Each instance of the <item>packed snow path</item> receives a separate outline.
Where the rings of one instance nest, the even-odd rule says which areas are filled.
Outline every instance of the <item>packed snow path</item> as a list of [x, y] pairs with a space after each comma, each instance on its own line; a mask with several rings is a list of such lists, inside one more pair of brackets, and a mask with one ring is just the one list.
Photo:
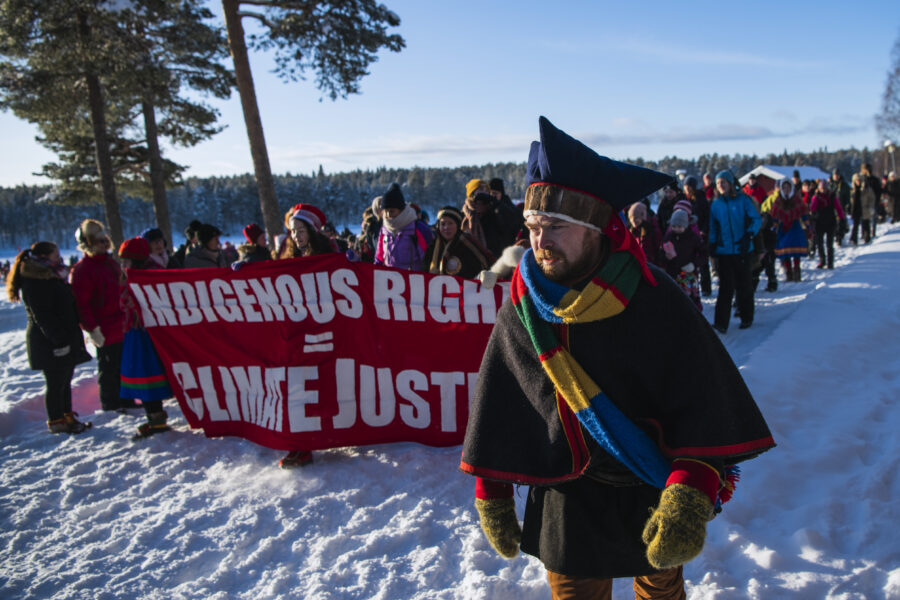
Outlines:
[[[28, 370], [24, 344], [24, 310], [0, 300], [0, 598], [162, 598], [208, 599], [471, 598], [527, 600], [550, 597], [542, 566], [529, 556], [507, 561], [498, 557], [483, 539], [473, 507], [473, 479], [458, 472], [459, 448], [439, 449], [401, 444], [317, 452], [312, 467], [283, 472], [274, 465], [281, 454], [236, 438], [210, 439], [189, 429], [174, 400], [166, 403], [176, 430], [135, 444], [128, 439], [144, 414], [100, 413], [92, 362], [77, 369], [74, 408], [95, 425], [83, 436], [54, 436], [45, 432], [41, 374]], [[747, 330], [731, 329], [722, 337], [771, 426], [778, 448], [747, 464], [734, 499], [710, 525], [706, 550], [685, 569], [689, 599], [785, 598], [900, 598], [900, 545], [895, 538], [900, 516], [900, 411], [900, 226], [882, 227], [872, 245], [837, 249], [835, 271], [815, 270], [815, 261], [803, 260], [804, 282], [779, 284], [778, 293], [757, 292], [755, 325]], [[629, 580], [616, 581], [615, 598], [632, 598]], [[708, 319], [715, 297], [703, 299]], [[525, 489], [517, 493], [520, 517]]]

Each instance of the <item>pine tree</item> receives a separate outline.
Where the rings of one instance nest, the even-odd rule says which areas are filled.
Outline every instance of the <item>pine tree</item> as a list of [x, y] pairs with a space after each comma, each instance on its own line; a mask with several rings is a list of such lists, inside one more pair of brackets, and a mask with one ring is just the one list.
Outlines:
[[[217, 111], [182, 96], [187, 87], [227, 98], [232, 82], [229, 72], [216, 61], [224, 57], [222, 34], [201, 22], [212, 15], [193, 0], [134, 0], [121, 10], [106, 10], [91, 0], [67, 0], [36, 4], [27, 0], [7, 0], [0, 5], [0, 107], [12, 109], [16, 115], [39, 126], [41, 142], [59, 155], [60, 162], [45, 165], [43, 173], [59, 182], [59, 198], [71, 202], [89, 202], [102, 199], [111, 236], [117, 244], [124, 238], [117, 197], [123, 190], [133, 195], [153, 197], [157, 224], [171, 238], [164, 185], [178, 181], [182, 167], [160, 157], [158, 138], [161, 134], [176, 143], [191, 145], [216, 133]], [[157, 124], [157, 109], [162, 117]]]
[[[359, 82], [367, 73], [368, 65], [377, 59], [376, 52], [383, 47], [398, 53], [406, 44], [401, 36], [387, 33], [387, 28], [399, 26], [400, 20], [397, 15], [374, 0], [222, 0], [230, 48], [252, 156], [264, 226], [271, 241], [282, 231], [282, 218], [280, 214], [250, 67], [242, 18], [254, 18], [266, 33], [249, 38], [251, 48], [275, 51], [276, 71], [282, 78], [295, 81], [303, 78], [306, 71], [314, 71], [316, 86], [333, 100], [359, 91]], [[254, 10], [241, 10], [249, 6]]]
[[876, 128], [881, 136], [886, 139], [891, 140], [897, 145], [900, 137], [900, 35], [897, 36], [891, 51], [891, 60], [886, 79], [885, 88], [882, 99], [881, 111], [876, 117]]

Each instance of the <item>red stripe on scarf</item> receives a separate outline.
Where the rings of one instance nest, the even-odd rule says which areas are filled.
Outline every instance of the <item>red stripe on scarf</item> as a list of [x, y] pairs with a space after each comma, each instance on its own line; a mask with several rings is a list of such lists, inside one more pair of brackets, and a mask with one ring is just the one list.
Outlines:
[[627, 307], [629, 300], [617, 287], [597, 277], [592, 279], [592, 283], [602, 288], [602, 289], [610, 291], [614, 296], [622, 305]]
[[518, 305], [523, 297], [528, 293], [528, 289], [520, 272], [520, 264], [516, 266], [516, 267], [512, 277], [510, 289], [510, 297], [514, 306]]
[[554, 356], [554, 355], [562, 350], [562, 346], [557, 346], [544, 353], [539, 355], [539, 358], [541, 362], [548, 360]]
[[639, 243], [636, 239], [628, 230], [617, 213], [613, 213], [610, 218], [607, 226], [603, 229], [603, 233], [610, 239], [611, 245], [611, 252], [616, 252], [623, 251], [628, 252], [636, 258], [640, 266], [643, 277], [651, 286], [656, 286], [657, 282], [652, 275], [647, 265], [647, 259]]
[[[556, 390], [557, 409], [572, 456], [572, 472], [582, 472], [588, 464], [590, 459], [590, 454], [583, 436], [583, 431], [577, 417], [561, 394]], [[562, 324], [554, 324], [554, 329], [561, 342], [560, 346], [570, 350], [569, 333], [569, 326]]]

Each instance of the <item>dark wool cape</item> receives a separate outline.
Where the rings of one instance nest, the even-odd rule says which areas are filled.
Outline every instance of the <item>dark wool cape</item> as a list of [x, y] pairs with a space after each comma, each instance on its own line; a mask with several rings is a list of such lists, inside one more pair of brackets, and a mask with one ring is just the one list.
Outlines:
[[[526, 331], [510, 301], [502, 305], [482, 362], [468, 420], [461, 465], [463, 471], [492, 480], [531, 485], [526, 506], [521, 550], [539, 558], [549, 570], [567, 575], [585, 577], [622, 577], [653, 573], [654, 569], [647, 563], [641, 531], [661, 491], [642, 482], [623, 465], [606, 453], [583, 429], [544, 372]], [[716, 334], [679, 287], [660, 269], [650, 266], [657, 287], [642, 281], [625, 310], [620, 315], [584, 324], [557, 327], [558, 336], [576, 360], [623, 413], [650, 435], [669, 458], [692, 457], [721, 468], [753, 457], [774, 446], [771, 434], [740, 374]]]

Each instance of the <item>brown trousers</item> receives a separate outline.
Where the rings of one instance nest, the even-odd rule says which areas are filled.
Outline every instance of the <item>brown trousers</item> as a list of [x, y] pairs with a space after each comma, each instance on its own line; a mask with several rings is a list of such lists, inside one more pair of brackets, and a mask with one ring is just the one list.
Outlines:
[[[548, 571], [548, 579], [552, 594], [552, 600], [610, 600], [612, 592], [612, 579], [588, 578], [571, 577]], [[682, 570], [681, 566], [650, 575], [635, 577], [633, 581], [633, 586], [636, 600], [685, 600], [686, 596]]]

